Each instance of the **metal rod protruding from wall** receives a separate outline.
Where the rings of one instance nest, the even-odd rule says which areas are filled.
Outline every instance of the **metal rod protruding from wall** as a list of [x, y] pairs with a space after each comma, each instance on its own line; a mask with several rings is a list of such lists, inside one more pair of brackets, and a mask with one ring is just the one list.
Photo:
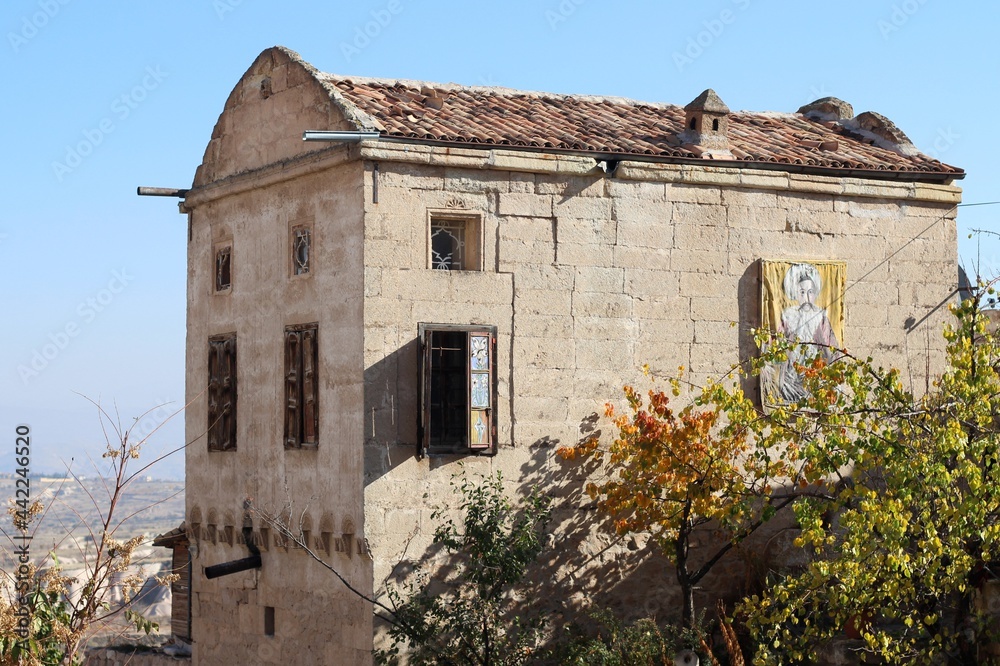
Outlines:
[[205, 567], [205, 572], [206, 578], [211, 579], [244, 571], [251, 569], [261, 568], [262, 564], [262, 560], [260, 550], [254, 542], [252, 524], [245, 524], [242, 530], [244, 542], [252, 556], [216, 565]]
[[150, 196], [177, 197], [182, 198], [186, 196], [189, 190], [187, 189], [152, 187], [147, 187], [139, 186], [137, 189], [137, 195], [142, 196]]
[[260, 568], [262, 564], [260, 553], [249, 557], [216, 565], [205, 567], [205, 574], [206, 578], [211, 579], [252, 569]]
[[330, 131], [308, 130], [303, 133], [303, 141], [320, 141], [343, 142], [359, 142], [368, 139], [380, 139], [380, 132], [376, 131]]

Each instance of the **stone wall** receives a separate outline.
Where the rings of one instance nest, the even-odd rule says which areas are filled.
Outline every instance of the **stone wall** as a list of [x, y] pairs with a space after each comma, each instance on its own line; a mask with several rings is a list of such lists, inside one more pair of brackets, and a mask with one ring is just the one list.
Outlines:
[[[325, 564], [335, 566], [359, 591], [371, 590], [371, 566], [363, 545], [362, 426], [362, 246], [361, 167], [342, 151], [323, 167], [291, 181], [258, 173], [237, 177], [222, 188], [188, 196], [191, 219], [188, 304], [186, 437], [187, 515], [192, 551], [191, 612], [195, 663], [275, 664], [288, 662], [355, 664], [371, 660], [371, 611], [321, 564], [283, 538], [260, 514], [245, 511], [247, 504], [302, 534]], [[285, 398], [284, 327], [313, 322], [318, 323], [319, 441], [315, 448], [285, 449]], [[208, 337], [235, 332], [237, 339], [237, 450], [209, 452], [205, 436], [207, 424]], [[249, 556], [241, 531], [248, 524], [263, 559], [262, 568], [207, 581], [203, 569]], [[292, 275], [290, 230], [301, 223], [312, 226], [311, 269], [307, 275]], [[221, 243], [232, 243], [232, 287], [222, 292], [215, 291], [214, 250]], [[270, 612], [274, 627], [265, 623]]]
[[174, 657], [159, 652], [133, 651], [126, 648], [103, 648], [88, 651], [85, 662], [89, 666], [189, 666], [193, 663], [191, 657]]
[[[554, 550], [540, 575], [554, 612], [570, 614], [595, 601], [626, 616], [671, 615], [678, 607], [673, 571], [640, 540], [613, 537], [582, 493], [583, 472], [558, 462], [553, 449], [594, 433], [609, 435], [602, 405], [620, 398], [622, 383], [642, 382], [640, 367], [648, 363], [654, 375], [674, 374], [681, 365], [692, 383], [722, 377], [735, 363], [755, 353], [750, 329], [760, 325], [759, 259], [839, 260], [847, 263], [845, 345], [854, 352], [900, 368], [917, 393], [927, 390], [943, 361], [941, 329], [956, 282], [955, 208], [960, 190], [949, 186], [880, 182], [728, 168], [622, 163], [610, 178], [584, 158], [409, 147], [366, 148], [365, 239], [365, 524], [374, 559], [375, 586], [406, 568], [397, 566], [429, 555], [433, 530], [432, 509], [455, 501], [448, 483], [453, 474], [501, 471], [513, 491], [540, 484], [556, 497]], [[417, 324], [494, 324], [498, 330], [499, 451], [495, 457], [417, 457]], [[429, 214], [439, 209], [481, 220], [482, 273], [428, 270], [427, 229]], [[793, 554], [792, 535], [780, 528], [760, 541], [757, 553], [733, 553], [701, 594], [733, 597], [755, 585], [756, 575]], [[377, 203], [369, 183], [378, 178]]]
[[194, 187], [205, 186], [245, 172], [282, 162], [325, 148], [322, 144], [306, 144], [300, 139], [305, 129], [347, 129], [352, 128], [330, 107], [329, 94], [301, 60], [293, 60], [284, 49], [270, 49], [260, 54], [230, 94], [206, 148], [203, 160], [196, 173]]
[[[372, 607], [347, 590], [326, 567], [330, 566], [367, 595], [430, 554], [434, 508], [454, 502], [449, 481], [458, 472], [487, 474], [499, 470], [515, 493], [541, 483], [556, 499], [554, 548], [543, 563], [538, 603], [567, 616], [596, 601], [624, 616], [669, 615], [677, 606], [672, 570], [640, 538], [613, 538], [581, 492], [585, 473], [555, 460], [554, 448], [594, 433], [608, 436], [602, 405], [619, 397], [622, 383], [640, 381], [643, 363], [662, 376], [682, 366], [694, 384], [722, 374], [755, 351], [749, 329], [759, 325], [759, 259], [833, 259], [847, 262], [846, 346], [902, 370], [916, 392], [924, 391], [942, 363], [943, 346], [939, 333], [956, 280], [954, 207], [958, 188], [714, 167], [621, 163], [610, 177], [589, 158], [392, 144], [311, 149], [285, 141], [305, 129], [340, 126], [342, 119], [314, 114], [323, 93], [274, 58], [256, 62], [231, 96], [185, 206], [190, 215], [187, 365], [187, 521], [192, 542], [191, 608], [195, 663], [370, 663]], [[492, 325], [497, 329], [498, 451], [496, 457], [417, 457], [417, 327], [419, 323]], [[311, 450], [284, 449], [284, 327], [318, 321], [320, 395], [319, 446]], [[238, 450], [208, 452], [206, 383], [209, 336], [237, 333]], [[433, 214], [471, 219], [480, 271], [439, 271], [428, 269], [428, 223]], [[736, 596], [772, 561], [787, 561], [791, 539], [781, 530], [761, 542], [761, 554], [733, 556], [701, 593]], [[312, 225], [314, 267], [306, 277], [291, 275], [289, 232], [300, 224]], [[203, 568], [245, 557], [244, 524], [262, 553], [262, 568], [207, 581]], [[248, 503], [291, 526], [308, 541], [322, 563], [283, 539], [259, 515], [244, 512]], [[214, 249], [232, 243], [232, 289], [214, 290]]]

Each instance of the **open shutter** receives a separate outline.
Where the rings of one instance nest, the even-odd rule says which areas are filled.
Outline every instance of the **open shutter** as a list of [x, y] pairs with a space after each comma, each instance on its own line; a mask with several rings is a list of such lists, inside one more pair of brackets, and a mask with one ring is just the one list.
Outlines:
[[286, 330], [284, 339], [285, 365], [285, 448], [296, 448], [301, 441], [300, 418], [300, 379], [302, 375], [301, 360], [301, 332], [296, 330]]
[[306, 444], [316, 444], [318, 440], [318, 385], [316, 373], [316, 367], [318, 358], [317, 349], [317, 328], [310, 328], [301, 331], [301, 362], [302, 392], [301, 396], [302, 422], [301, 443]]
[[237, 397], [236, 366], [236, 338], [234, 334], [223, 341], [222, 403], [222, 450], [236, 450], [236, 419]]
[[492, 381], [494, 352], [490, 334], [485, 331], [469, 332], [468, 356], [469, 424], [468, 445], [470, 449], [489, 449], [492, 445], [493, 439], [492, 435], [493, 429], [492, 419], [494, 394]]
[[431, 376], [431, 339], [433, 334], [432, 330], [425, 329], [424, 324], [419, 324], [418, 333], [420, 348], [420, 359], [418, 373], [420, 417], [418, 427], [418, 437], [421, 449], [420, 454], [426, 456], [429, 452], [431, 435], [430, 416]]

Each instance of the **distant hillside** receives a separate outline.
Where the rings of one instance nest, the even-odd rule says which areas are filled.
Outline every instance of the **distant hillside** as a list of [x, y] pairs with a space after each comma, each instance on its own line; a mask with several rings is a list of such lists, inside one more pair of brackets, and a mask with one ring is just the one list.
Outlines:
[[[72, 447], [67, 445], [51, 446], [43, 446], [36, 438], [31, 448], [29, 472], [33, 475], [62, 476], [67, 473], [67, 463], [71, 463], [73, 472], [79, 475], [90, 476], [98, 475], [93, 462], [102, 468], [104, 448], [98, 446], [84, 447]], [[178, 451], [152, 466], [146, 475], [159, 479], [184, 481], [184, 451]], [[142, 454], [141, 458], [130, 465], [130, 469], [137, 470], [171, 449], [162, 445], [150, 445]], [[7, 450], [0, 454], [0, 474], [12, 473], [17, 469], [16, 458], [13, 448], [3, 447]]]
[[[92, 548], [94, 538], [98, 538], [99, 516], [95, 501], [103, 512], [108, 504], [107, 488], [111, 483], [96, 477], [87, 477], [80, 482], [72, 480], [31, 478], [31, 497], [41, 501], [47, 508], [41, 521], [34, 526], [31, 553], [34, 560], [45, 558], [50, 551], [55, 551], [61, 561], [68, 564], [81, 561], [87, 549]], [[129, 518], [114, 535], [120, 540], [141, 534], [151, 538], [177, 527], [184, 519], [184, 484], [178, 481], [147, 481], [138, 478], [128, 489], [116, 512], [118, 520]], [[0, 483], [0, 499], [15, 496], [15, 484], [14, 478], [1, 478]], [[151, 548], [151, 557], [153, 561], [165, 558], [170, 554], [166, 549]], [[9, 543], [1, 543], [0, 548], [0, 567], [9, 557]], [[9, 519], [4, 518], [3, 531], [9, 531]]]

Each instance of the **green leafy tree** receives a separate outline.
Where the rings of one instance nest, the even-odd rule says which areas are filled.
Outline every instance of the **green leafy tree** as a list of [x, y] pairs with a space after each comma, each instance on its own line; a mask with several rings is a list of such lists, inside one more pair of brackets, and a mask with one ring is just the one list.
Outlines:
[[56, 573], [48, 573], [36, 578], [34, 588], [24, 597], [25, 605], [30, 617], [26, 638], [19, 630], [17, 608], [9, 607], [5, 600], [0, 603], [0, 664], [15, 664], [57, 666], [64, 663], [65, 643], [68, 636], [71, 618], [68, 604], [62, 596], [62, 582]]
[[[596, 609], [589, 614], [597, 626], [585, 629], [577, 624], [568, 626], [568, 637], [557, 642], [550, 652], [550, 663], [578, 666], [670, 666], [680, 654], [683, 661], [685, 646], [700, 645], [701, 658], [713, 666], [719, 666], [720, 662], [715, 656], [701, 627], [688, 629], [672, 624], [659, 622], [653, 618], [642, 618], [632, 622], [623, 622], [606, 609]], [[745, 666], [745, 662], [735, 631], [727, 618], [724, 604], [720, 600], [717, 604], [718, 626], [727, 653], [729, 666]]]
[[651, 618], [643, 618], [627, 624], [606, 610], [600, 609], [591, 612], [591, 620], [597, 624], [597, 628], [587, 631], [575, 625], [569, 628], [570, 638], [564, 645], [556, 646], [552, 651], [556, 663], [575, 666], [665, 666], [674, 663], [674, 657], [685, 645], [698, 644], [702, 638], [698, 630], [687, 630], [671, 625], [661, 625]]
[[870, 359], [845, 358], [809, 379], [811, 393], [822, 396], [772, 420], [772, 427], [799, 431], [806, 455], [852, 465], [853, 483], [842, 485], [835, 511], [827, 504], [803, 503], [795, 508], [802, 531], [798, 542], [811, 553], [813, 559], [802, 574], [787, 578], [744, 605], [760, 647], [755, 664], [812, 663], [823, 642], [850, 629], [862, 637], [864, 654], [886, 663], [991, 664], [983, 646], [1000, 638], [990, 633], [984, 603], [976, 603], [986, 581], [997, 576], [1000, 552], [1000, 340], [980, 308], [981, 299], [993, 295], [991, 290], [956, 307], [957, 322], [946, 329], [947, 364], [932, 393], [918, 398], [905, 391], [897, 371], [875, 368]]
[[417, 574], [417, 581], [403, 588], [389, 586], [387, 593], [391, 614], [388, 632], [392, 642], [391, 648], [376, 651], [377, 663], [398, 664], [401, 651], [407, 650], [406, 663], [416, 666], [441, 664], [491, 666], [512, 666], [530, 662], [542, 623], [540, 616], [521, 617], [516, 589], [530, 566], [543, 550], [546, 525], [550, 516], [550, 500], [536, 489], [515, 503], [504, 493], [502, 477], [498, 473], [477, 483], [463, 476], [451, 483], [460, 496], [461, 521], [457, 522], [442, 510], [435, 511], [431, 518], [442, 521], [435, 530], [434, 543], [443, 547], [450, 557], [451, 573], [444, 581]]
[[[740, 369], [745, 378], [756, 378], [764, 367], [795, 357], [806, 391], [800, 400], [761, 412], [735, 383], [711, 383], [675, 411], [666, 392], [653, 390], [645, 398], [627, 386], [628, 414], [608, 408], [619, 434], [609, 446], [594, 440], [563, 451], [563, 456], [591, 458], [606, 464], [607, 477], [587, 487], [601, 509], [613, 517], [618, 532], [648, 532], [674, 564], [684, 596], [685, 623], [694, 615], [690, 589], [728, 551], [785, 506], [792, 506], [801, 532], [797, 542], [812, 557], [804, 572], [782, 579], [741, 607], [759, 647], [754, 664], [814, 663], [828, 639], [853, 631], [862, 637], [862, 654], [887, 663], [989, 663], [983, 646], [999, 638], [984, 610], [983, 588], [1000, 568], [1000, 338], [988, 325], [980, 304], [993, 293], [988, 290], [954, 308], [957, 322], [946, 330], [947, 356], [943, 375], [927, 395], [915, 396], [905, 388], [898, 370], [880, 368], [871, 360], [837, 349], [835, 362], [827, 363], [820, 349], [791, 349], [789, 342], [758, 336], [763, 353]], [[720, 547], [692, 563], [691, 535], [707, 526], [728, 536]]]

